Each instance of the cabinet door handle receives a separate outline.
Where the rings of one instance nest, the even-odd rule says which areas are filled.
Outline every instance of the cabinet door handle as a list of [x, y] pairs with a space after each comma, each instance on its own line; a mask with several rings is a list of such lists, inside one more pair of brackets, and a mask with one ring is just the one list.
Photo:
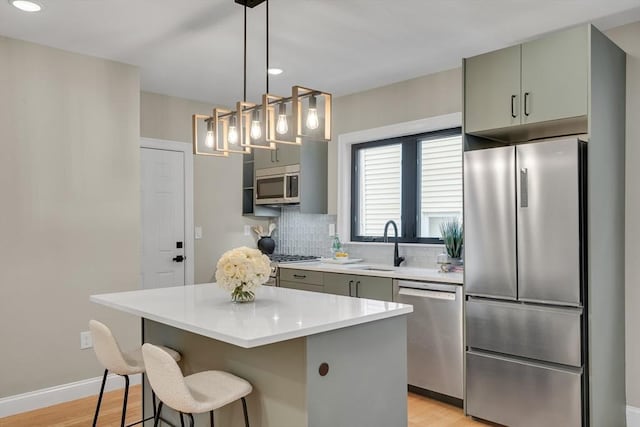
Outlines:
[[525, 116], [529, 116], [528, 102], [530, 94], [529, 92], [525, 92], [524, 95], [524, 112]]
[[516, 112], [515, 111], [515, 103], [517, 96], [515, 95], [511, 95], [511, 114], [512, 118], [516, 118], [517, 116]]
[[271, 150], [270, 153], [270, 160], [273, 164], [274, 160], [274, 150]]
[[356, 281], [356, 291], [355, 293], [358, 298], [359, 296], [359, 287], [360, 281], [358, 281], [360, 280]]
[[297, 279], [305, 279], [306, 277], [306, 275], [304, 275], [294, 274], [293, 277]]
[[279, 148], [276, 148], [275, 151], [275, 158], [276, 162], [279, 162]]
[[348, 285], [349, 287], [349, 296], [352, 296], [352, 286], [354, 281], [352, 280], [350, 280]]

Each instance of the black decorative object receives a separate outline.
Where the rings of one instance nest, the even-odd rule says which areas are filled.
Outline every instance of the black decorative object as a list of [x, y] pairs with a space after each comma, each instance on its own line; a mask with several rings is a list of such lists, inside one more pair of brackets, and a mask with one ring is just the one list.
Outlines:
[[264, 254], [268, 255], [273, 254], [276, 245], [274, 240], [269, 236], [263, 236], [258, 240], [257, 245], [258, 249]]

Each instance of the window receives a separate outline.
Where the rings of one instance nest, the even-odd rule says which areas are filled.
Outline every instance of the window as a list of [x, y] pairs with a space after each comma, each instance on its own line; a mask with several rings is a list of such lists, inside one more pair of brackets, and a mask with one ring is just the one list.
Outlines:
[[440, 243], [440, 224], [451, 218], [462, 220], [462, 149], [461, 128], [446, 130], [352, 145], [352, 164], [351, 241], [382, 241], [384, 226], [388, 220], [394, 220], [399, 227], [400, 242]]

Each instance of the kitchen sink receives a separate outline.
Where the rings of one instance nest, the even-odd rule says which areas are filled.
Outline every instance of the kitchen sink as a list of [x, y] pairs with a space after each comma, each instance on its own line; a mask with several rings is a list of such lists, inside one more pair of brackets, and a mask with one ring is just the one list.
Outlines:
[[383, 267], [370, 266], [366, 265], [362, 266], [358, 266], [354, 265], [354, 266], [350, 267], [351, 269], [358, 270], [372, 271], [389, 272], [395, 271], [393, 268]]

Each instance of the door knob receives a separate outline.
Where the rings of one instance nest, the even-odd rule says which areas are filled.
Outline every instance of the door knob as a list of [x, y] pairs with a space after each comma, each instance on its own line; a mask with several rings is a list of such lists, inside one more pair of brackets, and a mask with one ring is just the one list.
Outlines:
[[187, 258], [181, 255], [178, 255], [172, 259], [175, 262], [182, 262]]

